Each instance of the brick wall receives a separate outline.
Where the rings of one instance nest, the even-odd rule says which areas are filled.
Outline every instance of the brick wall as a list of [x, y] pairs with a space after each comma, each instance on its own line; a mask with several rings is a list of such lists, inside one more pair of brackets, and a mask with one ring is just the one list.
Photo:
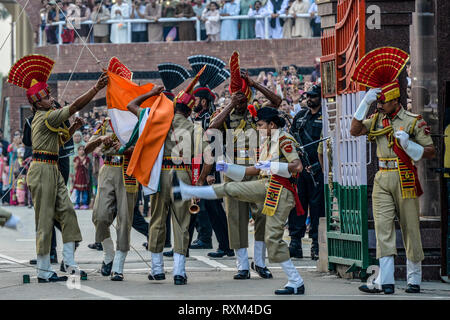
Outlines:
[[[217, 42], [213, 43], [197, 42], [143, 43], [117, 45], [113, 44], [93, 44], [88, 47], [101, 63], [99, 64], [85, 47], [76, 68], [75, 64], [84, 45], [74, 45], [48, 46], [36, 48], [35, 53], [46, 55], [56, 61], [52, 74], [53, 78], [63, 74], [67, 75], [73, 71], [78, 75], [71, 80], [63, 95], [68, 80], [56, 80], [50, 83], [54, 94], [62, 105], [64, 101], [71, 102], [95, 84], [91, 74], [101, 72], [101, 66], [106, 68], [109, 60], [112, 56], [116, 56], [128, 67], [133, 71], [157, 71], [157, 64], [165, 62], [171, 62], [180, 64], [191, 70], [187, 59], [189, 55], [202, 54], [215, 56], [227, 62], [233, 51], [238, 50], [241, 55], [241, 66], [248, 69], [267, 68], [274, 68], [294, 64], [300, 67], [313, 67], [314, 59], [321, 54], [320, 39], [283, 39], [279, 40], [256, 40]], [[20, 128], [20, 106], [29, 105], [22, 89], [17, 88], [7, 83], [3, 83], [4, 90], [3, 97], [10, 97], [11, 104], [10, 123], [11, 131]], [[160, 80], [150, 79], [135, 80], [139, 83], [151, 82], [160, 84]], [[105, 94], [103, 90], [96, 98], [103, 98]], [[83, 80], [83, 75], [86, 75], [87, 80]], [[0, 115], [4, 115], [2, 109]], [[0, 123], [4, 123], [2, 118]], [[91, 73], [90, 77], [87, 73]]]

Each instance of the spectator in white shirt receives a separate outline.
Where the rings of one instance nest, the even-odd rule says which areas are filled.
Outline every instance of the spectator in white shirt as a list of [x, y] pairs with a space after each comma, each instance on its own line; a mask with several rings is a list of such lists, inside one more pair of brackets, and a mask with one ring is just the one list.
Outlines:
[[317, 1], [313, 2], [310, 7], [308, 12], [310, 15], [312, 20], [310, 21], [310, 25], [312, 29], [313, 38], [314, 37], [320, 37], [321, 29], [321, 19], [318, 13]]
[[127, 43], [128, 41], [127, 24], [122, 21], [124, 19], [128, 19], [130, 16], [129, 7], [127, 3], [123, 3], [123, 0], [117, 0], [115, 4], [111, 7], [111, 19], [117, 20], [117, 22], [111, 25], [111, 35], [110, 39], [112, 43]]
[[[248, 11], [248, 16], [265, 16], [269, 15], [269, 13], [265, 7], [262, 7], [262, 5], [261, 1], [257, 0], [254, 5], [254, 8], [250, 8], [249, 13]], [[265, 37], [265, 23], [264, 18], [259, 18], [255, 19], [255, 34], [257, 39], [264, 39]]]

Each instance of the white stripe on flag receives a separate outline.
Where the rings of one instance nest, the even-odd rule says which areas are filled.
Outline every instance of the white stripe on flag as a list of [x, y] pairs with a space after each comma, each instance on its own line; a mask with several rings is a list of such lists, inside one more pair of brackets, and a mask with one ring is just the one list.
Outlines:
[[108, 114], [111, 119], [112, 126], [115, 133], [122, 145], [125, 145], [129, 140], [135, 126], [138, 121], [137, 117], [132, 113], [128, 111], [125, 111], [113, 108], [108, 108]]

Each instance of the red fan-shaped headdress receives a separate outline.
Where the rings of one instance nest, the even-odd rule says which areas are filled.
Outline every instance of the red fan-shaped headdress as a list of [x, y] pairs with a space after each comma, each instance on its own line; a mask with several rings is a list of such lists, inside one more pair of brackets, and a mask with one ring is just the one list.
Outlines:
[[30, 55], [20, 58], [11, 68], [8, 77], [8, 82], [25, 89], [28, 100], [32, 103], [36, 102], [49, 95], [49, 91], [47, 82], [53, 68], [55, 62], [51, 59], [45, 56], [39, 55]]
[[109, 62], [108, 71], [112, 72], [126, 79], [131, 80], [132, 80], [132, 76], [133, 74], [130, 69], [128, 69], [125, 65], [121, 63], [117, 57], [112, 57]]
[[247, 101], [250, 101], [252, 96], [252, 92], [246, 81], [241, 77], [239, 54], [237, 51], [234, 51], [231, 57], [229, 62], [230, 68], [230, 81], [229, 90], [230, 94], [240, 91], [247, 97]]
[[386, 102], [400, 97], [400, 93], [399, 84], [397, 78], [409, 59], [409, 54], [400, 49], [393, 47], [382, 47], [373, 50], [366, 54], [358, 63], [352, 76], [352, 80], [371, 88], [381, 88], [380, 100]]
[[174, 105], [177, 103], [185, 104], [187, 106], [192, 109], [195, 103], [195, 97], [193, 94], [194, 88], [199, 79], [199, 78], [207, 66], [205, 65], [197, 74], [185, 90], [180, 91], [174, 99]]

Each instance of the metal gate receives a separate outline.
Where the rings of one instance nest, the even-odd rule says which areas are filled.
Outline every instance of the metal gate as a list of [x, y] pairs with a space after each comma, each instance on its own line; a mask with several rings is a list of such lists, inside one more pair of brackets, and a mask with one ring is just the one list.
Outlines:
[[350, 127], [353, 115], [365, 92], [337, 95], [337, 100], [331, 99], [324, 99], [323, 107], [324, 113], [323, 122], [324, 136], [331, 136], [330, 142], [324, 145], [324, 159], [325, 181], [325, 202], [327, 225], [328, 259], [329, 269], [334, 270], [336, 264], [349, 265], [348, 271], [355, 271], [359, 268], [364, 274], [369, 264], [368, 243], [367, 186], [366, 168], [367, 164], [366, 157], [367, 140], [366, 136], [354, 137], [350, 135]]

